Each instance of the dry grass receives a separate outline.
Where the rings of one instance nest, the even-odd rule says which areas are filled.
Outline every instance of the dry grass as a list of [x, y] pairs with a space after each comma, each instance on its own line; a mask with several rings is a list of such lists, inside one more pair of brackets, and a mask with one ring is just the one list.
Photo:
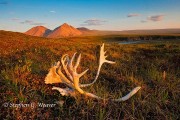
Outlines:
[[[95, 93], [100, 96], [114, 98], [125, 94], [136, 86], [140, 85], [142, 88], [136, 95], [126, 102], [117, 103], [98, 101], [80, 96], [76, 98], [65, 97], [61, 96], [57, 91], [51, 91], [52, 86], [44, 84], [44, 79], [48, 71], [52, 64], [61, 58], [62, 54], [67, 53], [71, 55], [76, 51], [82, 53], [82, 61], [80, 71], [89, 68], [90, 70], [81, 81], [87, 83], [94, 79], [98, 65], [99, 47], [105, 39], [100, 37], [86, 37], [62, 39], [50, 39], [27, 36], [23, 35], [23, 34], [0, 31], [0, 88], [0, 102], [1, 108], [0, 118], [7, 119], [39, 119], [43, 118], [50, 119], [164, 119], [172, 120], [179, 119], [180, 107], [179, 108], [180, 98], [180, 67], [179, 63], [180, 59], [180, 44], [178, 40], [171, 42], [144, 44], [125, 45], [106, 43], [105, 49], [108, 50], [109, 60], [116, 60], [116, 65], [104, 65], [98, 80], [94, 85], [85, 90]], [[36, 106], [32, 107], [3, 107], [4, 103], [29, 104], [37, 105], [39, 103], [54, 103], [57, 101], [64, 102], [63, 107], [57, 104], [53, 107], [47, 107], [45, 108]], [[166, 71], [166, 76], [164, 80], [164, 77], [163, 71]]]

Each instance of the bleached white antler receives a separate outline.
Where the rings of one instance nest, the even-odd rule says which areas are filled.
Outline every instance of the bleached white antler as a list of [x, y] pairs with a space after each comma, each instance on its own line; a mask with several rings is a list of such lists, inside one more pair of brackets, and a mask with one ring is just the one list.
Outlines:
[[104, 42], [100, 49], [100, 53], [99, 64], [98, 70], [95, 78], [92, 83], [88, 84], [84, 84], [79, 86], [82, 87], [86, 87], [94, 84], [97, 80], [100, 73], [101, 68], [104, 62], [105, 63], [114, 64], [115, 62], [107, 60], [106, 61], [107, 55], [105, 57], [106, 51], [104, 51]]
[[66, 54], [62, 56], [61, 61], [64, 71], [65, 69], [66, 74], [69, 78], [71, 81], [71, 83], [73, 79], [67, 68], [68, 62], [69, 62], [69, 58], [67, 54]]
[[[100, 97], [94, 94], [85, 91], [80, 87], [85, 87], [91, 85], [95, 83], [99, 75], [101, 67], [103, 64], [104, 63], [109, 63], [111, 64], [116, 63], [108, 60], [106, 60], [107, 55], [106, 57], [105, 55], [104, 48], [104, 44], [103, 44], [100, 49], [100, 57], [98, 70], [95, 78], [93, 82], [89, 84], [80, 84], [79, 81], [82, 76], [88, 71], [88, 69], [81, 73], [77, 73], [77, 68], [79, 65], [81, 57], [81, 53], [78, 57], [76, 62], [74, 66], [73, 67], [73, 62], [75, 58], [76, 53], [75, 52], [70, 60], [68, 56], [69, 55], [63, 55], [61, 59], [61, 63], [64, 70], [68, 78], [64, 75], [61, 69], [60, 62], [58, 61], [56, 65], [50, 69], [50, 71], [47, 75], [45, 79], [45, 83], [47, 84], [58, 83], [63, 83], [68, 86], [67, 87], [63, 89], [64, 88], [55, 87], [51, 88], [54, 90], [58, 90], [64, 97], [64, 95], [69, 96], [67, 95], [74, 96], [76, 95], [75, 92], [76, 91], [83, 95], [98, 99], [107, 100], [109, 100]], [[113, 99], [113, 101], [124, 101], [128, 99], [136, 93], [141, 87], [135, 87], [130, 93], [123, 97], [118, 99]]]

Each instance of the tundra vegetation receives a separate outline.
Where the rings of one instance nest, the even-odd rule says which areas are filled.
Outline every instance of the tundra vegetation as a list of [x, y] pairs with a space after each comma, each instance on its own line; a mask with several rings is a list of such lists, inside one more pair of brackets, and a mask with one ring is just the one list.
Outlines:
[[[117, 42], [124, 40], [123, 37], [133, 39], [147, 36], [139, 35], [129, 35], [117, 36], [113, 35], [109, 36], [89, 36], [66, 38], [54, 39], [28, 36], [23, 34], [11, 32], [0, 31], [0, 110], [1, 108], [0, 118], [9, 119], [38, 119], [42, 118], [49, 119], [96, 119], [100, 120], [107, 119], [166, 119], [170, 120], [179, 119], [180, 108], [179, 104], [180, 100], [180, 41], [178, 35], [164, 35], [148, 36], [148, 42], [136, 44], [118, 44]], [[84, 88], [82, 90], [94, 93], [103, 98], [117, 98], [120, 96], [124, 96], [137, 86], [141, 86], [141, 88], [135, 95], [125, 102], [119, 102], [105, 101], [94, 99], [80, 95], [73, 97], [62, 96], [58, 91], [51, 90], [53, 86], [66, 87], [62, 84], [56, 84], [48, 85], [44, 83], [45, 78], [53, 64], [59, 60], [65, 52], [71, 56], [76, 52], [81, 53], [82, 56], [80, 66], [77, 71], [81, 72], [87, 68], [90, 70], [85, 73], [79, 81], [84, 84], [92, 82], [96, 73], [98, 68], [99, 50], [102, 43], [106, 44], [105, 49], [107, 50], [108, 60], [114, 60], [117, 64], [104, 64], [98, 79], [92, 86]], [[56, 105], [52, 107], [42, 107], [37, 105], [40, 103], [44, 105]], [[9, 107], [13, 104], [20, 107]], [[158, 36], [158, 42], [154, 38]], [[5, 106], [7, 102], [9, 106]], [[27, 107], [22, 107], [26, 105]], [[34, 105], [33, 107], [29, 105]]]

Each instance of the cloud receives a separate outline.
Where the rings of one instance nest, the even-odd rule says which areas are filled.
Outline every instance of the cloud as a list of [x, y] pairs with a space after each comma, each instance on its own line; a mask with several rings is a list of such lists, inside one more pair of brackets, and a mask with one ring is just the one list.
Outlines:
[[36, 22], [38, 23], [32, 23], [29, 25], [37, 25], [38, 26], [46, 24], [44, 23], [40, 23]]
[[6, 1], [2, 1], [1, 3], [0, 1], [0, 5], [7, 5], [9, 3]]
[[142, 20], [139, 22], [143, 23], [150, 22], [150, 21], [154, 22], [161, 21], [163, 20], [165, 15], [155, 15], [147, 17], [147, 20]]
[[19, 21], [21, 19], [17, 18], [13, 18], [10, 20], [15, 21]]
[[56, 13], [56, 11], [52, 11], [54, 10], [48, 12], [55, 13]]
[[23, 24], [36, 25], [44, 25], [46, 23], [36, 22], [35, 22], [31, 20], [26, 20], [19, 23]]
[[164, 17], [164, 15], [153, 15], [155, 16], [150, 16], [146, 19], [148, 20], [156, 22], [158, 21], [162, 21]]
[[141, 23], [145, 23], [149, 21], [146, 20], [141, 20]]
[[127, 17], [136, 17], [141, 15], [137, 13], [131, 13], [133, 14], [128, 14]]
[[96, 19], [90, 19], [85, 21], [84, 20], [83, 24], [80, 25], [83, 26], [97, 26], [102, 25], [106, 22], [108, 21]]
[[32, 24], [34, 22], [31, 20], [26, 20], [22, 22], [19, 23], [24, 24]]

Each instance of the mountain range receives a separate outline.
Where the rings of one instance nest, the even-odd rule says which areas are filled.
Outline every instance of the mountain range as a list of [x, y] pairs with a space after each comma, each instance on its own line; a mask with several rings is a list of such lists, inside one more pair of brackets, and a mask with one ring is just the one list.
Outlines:
[[180, 34], [180, 29], [163, 29], [145, 30], [135, 30], [117, 31], [109, 31], [91, 30], [89, 29], [84, 27], [76, 28], [72, 26], [67, 24], [68, 23], [65, 23], [60, 26], [56, 28], [53, 30], [51, 30], [43, 26], [37, 26], [32, 28], [26, 32], [25, 33], [25, 34], [33, 36], [45, 37], [50, 38], [56, 38], [67, 37], [82, 36], [86, 36], [103, 35], [125, 35], [129, 34], [140, 35], [152, 35], [169, 34]]
[[81, 31], [77, 29], [72, 26], [67, 24], [68, 23], [66, 23], [62, 24], [62, 25], [58, 27], [53, 30], [51, 30], [43, 26], [37, 26], [32, 28], [26, 32], [25, 33], [25, 34], [33, 36], [45, 37], [52, 38], [68, 37], [77, 36], [81, 35], [82, 33]]

